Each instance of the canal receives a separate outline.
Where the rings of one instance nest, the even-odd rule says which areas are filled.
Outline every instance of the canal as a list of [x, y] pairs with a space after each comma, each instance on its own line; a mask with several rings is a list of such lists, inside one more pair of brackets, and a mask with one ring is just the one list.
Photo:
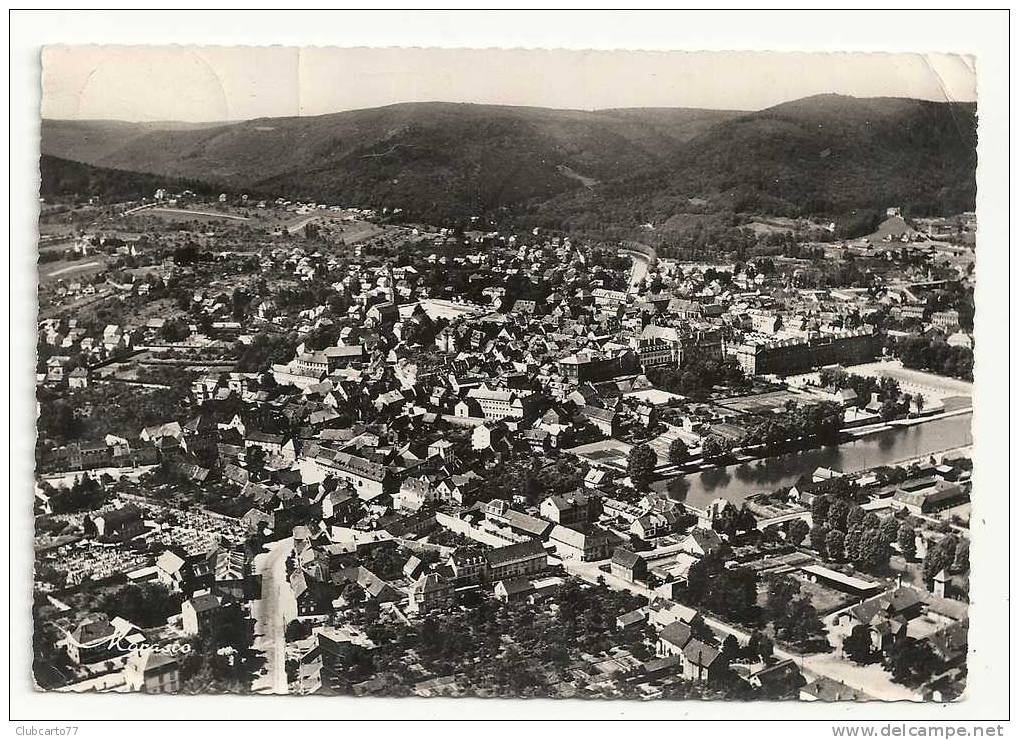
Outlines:
[[893, 465], [915, 458], [972, 444], [971, 414], [967, 413], [933, 420], [909, 427], [899, 427], [883, 431], [841, 444], [801, 451], [680, 476], [652, 484], [652, 490], [669, 492], [670, 497], [702, 510], [714, 499], [722, 498], [738, 504], [754, 493], [767, 492], [792, 485], [803, 475], [812, 473], [817, 467], [826, 467], [850, 473], [884, 465]]

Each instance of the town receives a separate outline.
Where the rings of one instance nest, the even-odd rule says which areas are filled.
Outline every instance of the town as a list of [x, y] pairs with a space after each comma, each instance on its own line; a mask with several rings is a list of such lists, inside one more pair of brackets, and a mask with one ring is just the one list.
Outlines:
[[846, 236], [819, 220], [758, 217], [736, 225], [741, 243], [715, 260], [693, 260], [639, 241], [606, 242], [537, 227], [513, 228], [481, 218], [440, 225], [410, 221], [398, 208], [369, 209], [235, 193], [178, 192], [168, 185], [142, 200], [119, 202], [104, 197], [41, 203], [35, 508], [34, 675], [39, 688], [68, 691], [410, 696], [797, 699], [806, 701], [953, 700], [966, 685], [975, 214], [916, 218], [890, 203], [873, 233]]

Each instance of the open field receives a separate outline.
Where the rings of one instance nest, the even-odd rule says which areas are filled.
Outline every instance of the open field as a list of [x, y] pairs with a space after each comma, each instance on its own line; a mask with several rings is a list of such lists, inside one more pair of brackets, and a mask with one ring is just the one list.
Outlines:
[[869, 363], [846, 367], [848, 372], [863, 376], [882, 377], [889, 377], [897, 380], [904, 392], [918, 393], [941, 400], [948, 397], [972, 396], [973, 384], [967, 381], [903, 367], [899, 361]]
[[105, 258], [93, 258], [95, 259], [71, 260], [62, 260], [40, 264], [38, 269], [40, 282], [49, 282], [61, 279], [67, 280], [98, 272], [105, 268], [106, 264]]
[[222, 219], [241, 221], [249, 221], [249, 217], [222, 212], [203, 210], [193, 210], [155, 207], [139, 212], [143, 215], [157, 216], [168, 220], [187, 221], [214, 221]]

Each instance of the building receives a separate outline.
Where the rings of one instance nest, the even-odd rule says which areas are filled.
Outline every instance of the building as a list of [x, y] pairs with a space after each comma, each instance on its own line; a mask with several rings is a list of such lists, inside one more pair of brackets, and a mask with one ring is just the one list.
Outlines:
[[696, 638], [692, 638], [684, 647], [680, 655], [682, 662], [682, 672], [684, 677], [696, 683], [709, 683], [714, 681], [724, 673], [727, 667], [726, 662], [719, 649]]
[[606, 380], [619, 375], [635, 372], [639, 362], [635, 353], [629, 352], [619, 353], [613, 356], [598, 355], [586, 351], [573, 354], [559, 359], [557, 363], [558, 369], [568, 383], [577, 384], [591, 381]]
[[539, 574], [547, 569], [547, 554], [542, 543], [536, 539], [492, 549], [484, 553], [485, 562], [484, 575], [489, 582], [501, 581], [509, 578]]
[[681, 366], [686, 356], [694, 355], [714, 359], [720, 359], [722, 355], [722, 343], [720, 334], [714, 330], [689, 330], [650, 324], [642, 329], [641, 333], [634, 343], [641, 365], [644, 369], [661, 366]]
[[596, 520], [601, 513], [600, 498], [580, 491], [575, 491], [568, 494], [551, 496], [542, 501], [539, 508], [540, 515], [550, 521], [564, 526], [585, 525]]
[[617, 547], [612, 556], [610, 564], [611, 574], [630, 583], [647, 580], [647, 568], [646, 561], [636, 553], [621, 547]]
[[853, 365], [873, 361], [880, 349], [880, 339], [870, 328], [826, 334], [817, 334], [807, 339], [757, 340], [725, 346], [725, 354], [734, 357], [747, 375], [789, 375], [808, 371], [813, 368], [834, 364]]
[[969, 496], [965, 488], [961, 484], [930, 478], [923, 478], [903, 482], [892, 496], [893, 505], [904, 508], [914, 515], [928, 514], [965, 503], [969, 500]]
[[176, 693], [180, 690], [180, 674], [178, 661], [172, 655], [150, 649], [134, 653], [127, 659], [124, 672], [126, 685], [129, 691], [133, 691], [151, 694]]
[[659, 657], [680, 656], [686, 646], [692, 640], [692, 630], [689, 624], [683, 621], [676, 620], [665, 625], [660, 629], [656, 646], [656, 653]]
[[681, 520], [679, 514], [674, 510], [666, 510], [662, 511], [651, 511], [633, 520], [630, 528], [630, 532], [641, 539], [646, 540], [670, 534], [677, 531]]
[[334, 450], [315, 444], [310, 444], [298, 461], [305, 482], [319, 482], [328, 476], [334, 476], [350, 484], [353, 490], [361, 500], [369, 500], [385, 493], [389, 493], [391, 488], [395, 488], [397, 481], [386, 466], [368, 460], [351, 454]]
[[605, 530], [595, 527], [585, 531], [569, 528], [558, 524], [550, 533], [550, 543], [559, 557], [587, 561], [603, 560], [609, 557], [620, 540], [617, 536]]
[[116, 541], [124, 542], [130, 540], [146, 531], [142, 518], [142, 512], [137, 506], [131, 505], [121, 507], [106, 511], [91, 517], [87, 517], [85, 521], [85, 532], [103, 541], [111, 542]]
[[933, 312], [930, 317], [930, 322], [932, 326], [946, 332], [953, 331], [959, 327], [959, 312], [953, 308], [948, 310]]
[[93, 614], [85, 617], [75, 630], [66, 636], [66, 647], [70, 660], [77, 665], [89, 665], [105, 661], [122, 655], [130, 651], [134, 645], [144, 640], [144, 636], [138, 628], [120, 617], [109, 619], [105, 614]]
[[199, 635], [206, 634], [214, 625], [221, 611], [221, 601], [218, 597], [210, 593], [196, 595], [182, 603], [181, 608], [183, 632], [189, 635]]
[[409, 601], [408, 607], [411, 612], [420, 613], [447, 606], [453, 603], [455, 596], [453, 584], [440, 574], [432, 572], [423, 575], [413, 582], [408, 591]]
[[[507, 418], [520, 419], [526, 415], [533, 405], [528, 396], [520, 395], [512, 391], [491, 389], [486, 387], [471, 388], [467, 393], [468, 409], [472, 403], [476, 404], [485, 418], [491, 420], [498, 420]], [[457, 415], [461, 415], [458, 411]]]

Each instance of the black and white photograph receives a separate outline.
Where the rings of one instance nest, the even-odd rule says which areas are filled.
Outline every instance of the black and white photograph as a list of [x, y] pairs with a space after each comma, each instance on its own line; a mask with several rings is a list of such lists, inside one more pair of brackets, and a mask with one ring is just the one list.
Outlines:
[[10, 244], [32, 256], [35, 304], [21, 314], [35, 356], [10, 357], [34, 372], [31, 491], [11, 486], [10, 500], [30, 500], [31, 575], [11, 574], [31, 621], [30, 691], [60, 697], [113, 694], [169, 709], [190, 697], [214, 697], [221, 716], [244, 714], [236, 694], [288, 711], [389, 700], [416, 710], [443, 699], [560, 700], [553, 707], [686, 707], [693, 701], [724, 718], [727, 706], [789, 718], [801, 707], [949, 707], [972, 696], [971, 606], [988, 582], [1008, 591], [1008, 560], [970, 559], [984, 519], [1006, 516], [1007, 482], [982, 474], [973, 417], [1005, 405], [1008, 387], [979, 388], [980, 343], [1005, 343], [983, 328], [1008, 321], [978, 288], [978, 261], [1009, 242], [986, 239], [977, 185], [982, 69], [976, 56], [954, 52], [593, 49], [395, 46], [78, 43], [72, 38], [38, 48], [38, 188], [34, 243]]

